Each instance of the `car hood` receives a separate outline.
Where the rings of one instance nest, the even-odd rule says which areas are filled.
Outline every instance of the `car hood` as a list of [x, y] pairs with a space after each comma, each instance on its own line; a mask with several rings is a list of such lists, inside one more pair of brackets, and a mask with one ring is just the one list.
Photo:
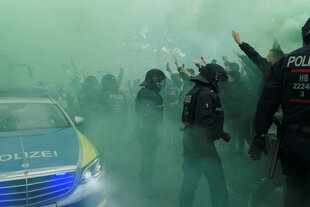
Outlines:
[[0, 133], [0, 173], [3, 173], [28, 169], [44, 168], [77, 165], [79, 157], [80, 145], [77, 133], [74, 128], [63, 128], [59, 129], [55, 129], [11, 132], [4, 132]]

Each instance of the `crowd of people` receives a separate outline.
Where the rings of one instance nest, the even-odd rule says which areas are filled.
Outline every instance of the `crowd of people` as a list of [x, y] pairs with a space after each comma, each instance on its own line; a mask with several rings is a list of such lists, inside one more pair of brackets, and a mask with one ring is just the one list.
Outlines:
[[[121, 69], [117, 77], [111, 74], [104, 75], [99, 82], [96, 76], [86, 76], [82, 84], [79, 75], [71, 83], [77, 93], [74, 100], [74, 95], [67, 93], [60, 88], [53, 96], [67, 111], [71, 115], [79, 115], [85, 118], [85, 123], [80, 130], [95, 143], [97, 147], [104, 155], [108, 168], [114, 175], [120, 172], [121, 145], [127, 138], [129, 130], [134, 131], [132, 140], [138, 140], [141, 151], [141, 161], [139, 178], [141, 187], [139, 191], [141, 196], [151, 199], [160, 198], [160, 192], [152, 186], [154, 166], [158, 149], [162, 139], [171, 140], [173, 147], [182, 152], [184, 157], [183, 170], [184, 176], [179, 198], [179, 205], [188, 207], [193, 205], [195, 188], [197, 188], [201, 175], [205, 175], [209, 184], [211, 202], [214, 207], [229, 207], [229, 196], [220, 157], [214, 144], [215, 140], [222, 138], [229, 143], [229, 153], [233, 156], [246, 157], [245, 152], [251, 144], [255, 134], [253, 121], [259, 96], [268, 77], [269, 71], [273, 64], [281, 59], [284, 54], [276, 38], [267, 56], [263, 57], [247, 43], [241, 41], [239, 33], [232, 31], [232, 36], [244, 54], [235, 52], [241, 64], [229, 61], [228, 56], [223, 56], [224, 68], [216, 64], [216, 60], [208, 63], [206, 57], [201, 57], [202, 65], [198, 60], [194, 63], [198, 70], [199, 75], [195, 75], [195, 70], [181, 66], [176, 57], [173, 56], [177, 71], [175, 73], [167, 62], [166, 70], [171, 77], [166, 76], [161, 70], [153, 69], [147, 72], [144, 81], [136, 80], [123, 84], [123, 69]], [[276, 176], [280, 178], [272, 180], [266, 179], [257, 190], [251, 194], [248, 201], [250, 206], [259, 206], [267, 195], [275, 189], [283, 184], [284, 180], [283, 176]], [[177, 144], [181, 137], [178, 131], [181, 125], [179, 120], [183, 112], [184, 129], [183, 148]], [[221, 88], [217, 76], [222, 76], [227, 84]], [[165, 133], [160, 133], [162, 122], [168, 122]], [[190, 105], [191, 100], [200, 104], [196, 110]], [[274, 142], [275, 136], [269, 135], [268, 142]], [[224, 114], [225, 110], [225, 128], [229, 133], [223, 132], [224, 120]], [[222, 71], [222, 75], [218, 75], [218, 71]], [[186, 111], [186, 107], [191, 107]]]
[[[96, 145], [99, 151], [104, 154], [106, 164], [109, 171], [115, 175], [121, 172], [122, 148], [132, 142], [137, 141], [141, 149], [140, 170], [139, 178], [140, 182], [140, 195], [149, 199], [156, 199], [160, 197], [160, 192], [153, 187], [154, 167], [159, 146], [164, 139], [176, 152], [183, 155], [183, 179], [179, 197], [179, 206], [189, 207], [193, 205], [195, 191], [198, 185], [200, 177], [204, 175], [208, 181], [211, 202], [213, 207], [229, 207], [229, 191], [217, 145], [214, 142], [222, 138], [227, 144], [229, 154], [233, 157], [246, 158], [248, 149], [252, 159], [260, 159], [261, 152], [266, 150], [270, 152], [268, 161], [261, 166], [268, 168], [276, 143], [276, 125], [271, 126], [272, 120], [266, 120], [267, 116], [280, 123], [287, 112], [287, 105], [280, 107], [281, 99], [279, 95], [276, 104], [271, 101], [270, 106], [273, 110], [266, 114], [268, 110], [263, 99], [273, 99], [266, 88], [273, 90], [280, 78], [273, 68], [286, 58], [276, 38], [266, 57], [262, 56], [249, 44], [241, 40], [238, 32], [232, 30], [232, 37], [244, 53], [235, 52], [240, 62], [231, 62], [227, 56], [223, 56], [224, 65], [220, 66], [215, 59], [209, 63], [206, 57], [202, 56], [201, 61], [197, 61], [193, 64], [197, 69], [187, 68], [179, 63], [176, 57], [172, 57], [176, 66], [176, 71], [167, 62], [166, 69], [153, 69], [146, 71], [145, 80], [135, 79], [124, 83], [123, 78], [125, 72], [122, 68], [118, 75], [107, 74], [102, 77], [91, 75], [83, 78], [73, 63], [75, 76], [69, 86], [71, 91], [66, 91], [66, 87], [60, 86], [50, 92], [51, 96], [64, 108], [71, 118], [81, 115], [84, 119], [84, 124], [78, 128]], [[285, 206], [291, 206], [294, 201], [299, 202], [301, 206], [309, 206], [309, 168], [307, 158], [302, 154], [297, 158], [307, 160], [298, 166], [300, 176], [297, 180], [294, 169], [293, 160], [287, 161], [285, 167], [289, 180]], [[285, 179], [281, 174], [277, 174], [273, 180], [264, 179], [259, 187], [251, 193], [248, 199], [248, 205], [254, 207], [260, 205], [268, 194], [283, 184]], [[303, 37], [305, 44], [309, 43], [310, 19], [304, 27], [306, 32]], [[285, 159], [289, 160], [294, 147], [288, 149]], [[305, 46], [304, 54], [309, 56], [309, 46]], [[261, 120], [267, 122], [262, 131]], [[255, 112], [258, 102], [261, 111]], [[285, 89], [278, 86], [278, 92]], [[259, 101], [260, 94], [266, 94]], [[45, 86], [41, 81], [36, 85]], [[296, 192], [304, 193], [296, 196]], [[310, 120], [304, 116], [303, 120]], [[270, 75], [270, 71], [276, 73]], [[266, 117], [260, 118], [262, 114]]]
[[[202, 64], [198, 60], [194, 64], [198, 69], [187, 68], [179, 63], [176, 57], [173, 57], [176, 68], [175, 72], [168, 62], [166, 66], [167, 76], [162, 70], [154, 69], [147, 72], [144, 81], [135, 80], [124, 85], [123, 80], [124, 69], [121, 69], [117, 77], [111, 74], [104, 75], [99, 82], [95, 75], [86, 76], [80, 85], [81, 77], [77, 75], [70, 85], [75, 88], [76, 94], [67, 93], [61, 88], [52, 95], [66, 110], [70, 116], [77, 115], [82, 116], [85, 120], [85, 124], [79, 129], [95, 143], [97, 147], [104, 155], [109, 171], [114, 174], [119, 173], [121, 156], [121, 143], [128, 141], [128, 132], [132, 132], [128, 142], [138, 140], [141, 150], [141, 168], [139, 176], [142, 196], [153, 199], [161, 197], [159, 191], [152, 187], [154, 165], [158, 149], [162, 139], [171, 142], [172, 147], [184, 155], [183, 173], [184, 177], [179, 201], [181, 206], [192, 206], [194, 198], [194, 192], [197, 187], [201, 175], [205, 175], [209, 183], [211, 198], [213, 206], [229, 206], [228, 192], [222, 165], [214, 143], [218, 138], [222, 138], [229, 143], [229, 153], [233, 156], [246, 157], [245, 152], [251, 144], [254, 135], [253, 128], [253, 123], [257, 102], [272, 65], [282, 57], [283, 53], [276, 39], [266, 58], [257, 53], [249, 44], [241, 41], [238, 33], [232, 30], [232, 35], [238, 45], [245, 54], [235, 52], [240, 61], [241, 65], [236, 62], [230, 62], [227, 56], [222, 57], [224, 63], [223, 68], [217, 64], [215, 59], [208, 63], [206, 57], [201, 57]], [[191, 131], [188, 122], [190, 118], [183, 120], [184, 128], [181, 123], [182, 113], [190, 113], [183, 110], [189, 92], [194, 88], [193, 96], [203, 91], [204, 85], [210, 86], [216, 95], [210, 95], [210, 91], [206, 91], [200, 99], [204, 99], [201, 104], [210, 101], [209, 106], [212, 110], [207, 112], [204, 106], [196, 113], [202, 123], [201, 129], [212, 124], [217, 131], [210, 134], [218, 133], [217, 138], [207, 138], [203, 135], [205, 130], [195, 129]], [[258, 205], [269, 192], [263, 193], [253, 193], [249, 203], [253, 206]], [[217, 73], [220, 69], [227, 76], [226, 85], [219, 89], [217, 85]], [[179, 144], [182, 136], [179, 131], [180, 126], [184, 132], [183, 147]], [[225, 128], [229, 133], [222, 133], [224, 122], [224, 116], [220, 114], [225, 110]], [[271, 185], [271, 191], [280, 185]], [[214, 114], [212, 107], [216, 108], [218, 114]], [[215, 72], [211, 74], [207, 73], [213, 70]], [[161, 127], [163, 121], [166, 127]], [[205, 79], [209, 83], [202, 83]], [[211, 96], [212, 100], [208, 100], [208, 96]], [[217, 99], [217, 106], [213, 105]], [[267, 178], [265, 182], [270, 182]], [[217, 94], [222, 91], [219, 96]]]

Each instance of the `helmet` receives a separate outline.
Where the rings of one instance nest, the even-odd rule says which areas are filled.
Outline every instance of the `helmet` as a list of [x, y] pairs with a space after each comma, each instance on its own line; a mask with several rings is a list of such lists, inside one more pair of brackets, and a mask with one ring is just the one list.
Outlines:
[[84, 82], [83, 85], [84, 88], [97, 88], [99, 84], [97, 78], [95, 76], [91, 75], [90, 75], [86, 77]]
[[110, 74], [108, 74], [104, 76], [101, 80], [101, 82], [103, 89], [108, 89], [117, 88], [118, 86], [117, 81], [115, 76]]
[[87, 84], [94, 85], [92, 84], [97, 84], [98, 82], [97, 78], [95, 76], [91, 75], [87, 76], [85, 79], [85, 83]]
[[224, 68], [217, 64], [206, 64], [208, 65], [204, 66], [199, 74], [191, 79], [191, 81], [195, 82], [199, 82], [207, 84], [213, 84], [220, 81], [227, 81], [228, 78], [227, 73]]
[[304, 43], [305, 41], [305, 40], [310, 38], [310, 17], [302, 28], [302, 36]]
[[164, 73], [161, 70], [157, 69], [150, 69], [146, 74], [145, 79], [141, 85], [139, 86], [146, 86], [160, 91], [160, 90], [162, 87], [163, 86], [159, 83], [166, 79], [166, 77]]

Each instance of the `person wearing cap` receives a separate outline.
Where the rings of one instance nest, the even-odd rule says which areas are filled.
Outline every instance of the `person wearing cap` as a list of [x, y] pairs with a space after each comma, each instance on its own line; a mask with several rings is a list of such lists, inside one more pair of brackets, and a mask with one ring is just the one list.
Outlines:
[[141, 186], [140, 191], [143, 196], [150, 199], [155, 199], [160, 197], [159, 192], [152, 187], [152, 182], [153, 172], [157, 151], [160, 144], [160, 138], [158, 134], [160, 125], [162, 121], [163, 115], [163, 99], [159, 93], [164, 85], [164, 81], [166, 77], [162, 71], [157, 69], [152, 69], [147, 72], [145, 78], [144, 82], [140, 85], [143, 87], [139, 90], [135, 103], [137, 119], [137, 138], [140, 144], [142, 153], [141, 167], [140, 172], [140, 184]]
[[199, 75], [192, 77], [191, 81], [195, 82], [195, 86], [187, 94], [185, 98], [182, 117], [182, 121], [185, 126], [184, 130], [183, 143], [184, 152], [183, 153], [184, 160], [183, 165], [183, 173], [184, 175], [179, 200], [179, 207], [192, 207], [194, 199], [194, 194], [202, 174], [207, 178], [209, 186], [211, 203], [213, 207], [229, 207], [229, 201], [221, 160], [213, 142], [221, 138], [227, 142], [231, 139], [231, 135], [223, 131], [224, 111], [218, 93], [223, 90], [224, 84], [228, 79], [226, 71], [220, 66], [216, 64], [208, 64], [202, 68]]
[[283, 110], [283, 118], [282, 129], [279, 137], [281, 141], [280, 150], [280, 158], [284, 174], [286, 175], [286, 184], [287, 190], [285, 191], [284, 202], [285, 207], [297, 206], [302, 207], [309, 207], [310, 205], [310, 120], [310, 84], [309, 80], [310, 76], [310, 17], [302, 29], [302, 35], [304, 46], [286, 55], [278, 62], [272, 66], [269, 76], [266, 82], [257, 107], [254, 125], [255, 127], [255, 135], [254, 140], [249, 152], [252, 159], [256, 161], [260, 159], [263, 151], [266, 152], [266, 141], [264, 136], [267, 132], [272, 122], [272, 117], [280, 105]]

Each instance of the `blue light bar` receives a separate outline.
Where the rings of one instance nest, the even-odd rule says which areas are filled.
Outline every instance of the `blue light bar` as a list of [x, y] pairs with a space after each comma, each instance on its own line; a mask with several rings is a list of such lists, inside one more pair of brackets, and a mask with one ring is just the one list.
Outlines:
[[63, 173], [58, 173], [54, 175], [57, 177], [63, 177], [67, 175], [67, 173], [65, 172]]

